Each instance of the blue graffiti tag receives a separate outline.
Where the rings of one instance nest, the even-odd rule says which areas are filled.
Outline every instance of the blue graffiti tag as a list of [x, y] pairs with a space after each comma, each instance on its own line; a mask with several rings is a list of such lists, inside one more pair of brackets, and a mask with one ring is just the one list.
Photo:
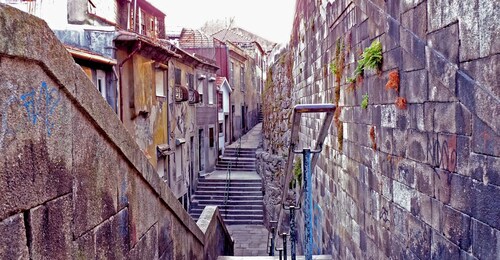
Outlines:
[[313, 228], [314, 232], [313, 241], [313, 250], [314, 254], [321, 254], [322, 252], [322, 246], [321, 248], [322, 240], [322, 219], [323, 211], [320, 206], [316, 203], [314, 203], [315, 205], [313, 211], [314, 211], [313, 216]]
[[36, 125], [38, 120], [43, 121], [47, 131], [48, 136], [51, 136], [52, 130], [54, 126], [54, 122], [51, 122], [51, 118], [56, 108], [59, 104], [61, 97], [60, 92], [55, 88], [49, 89], [46, 82], [42, 82], [38, 95], [38, 99], [36, 98], [37, 92], [33, 90], [20, 96], [20, 100], [21, 99], [26, 110], [28, 119], [32, 122], [33, 125]]

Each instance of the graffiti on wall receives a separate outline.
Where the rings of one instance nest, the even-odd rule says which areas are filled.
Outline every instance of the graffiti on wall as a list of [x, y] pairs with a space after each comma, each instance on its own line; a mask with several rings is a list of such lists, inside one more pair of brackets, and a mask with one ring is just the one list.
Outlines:
[[61, 95], [57, 88], [49, 88], [46, 82], [42, 82], [40, 88], [37, 90], [32, 90], [20, 96], [20, 100], [25, 108], [29, 120], [34, 126], [39, 122], [44, 123], [48, 136], [51, 136], [52, 131], [54, 124], [52, 121], [52, 117], [61, 99]]
[[6, 146], [8, 141], [15, 139], [16, 133], [20, 128], [12, 125], [14, 121], [9, 122], [9, 114], [16, 110], [17, 105], [18, 106], [24, 107], [28, 122], [35, 126], [38, 122], [44, 124], [48, 136], [51, 136], [54, 125], [53, 119], [54, 113], [61, 99], [61, 94], [57, 88], [49, 88], [46, 82], [42, 82], [40, 87], [18, 96], [12, 86], [8, 86], [3, 89], [10, 89], [11, 93], [3, 96], [5, 96], [4, 100], [0, 100], [0, 148]]
[[318, 203], [314, 203], [313, 214], [313, 254], [319, 255], [322, 254], [322, 229], [323, 231], [322, 224], [323, 212], [321, 208]]
[[455, 171], [457, 164], [457, 138], [455, 134], [450, 136], [441, 136], [440, 140], [438, 138], [433, 142], [429, 142], [427, 148], [427, 155], [431, 163], [438, 166], [443, 169], [445, 169], [451, 172]]

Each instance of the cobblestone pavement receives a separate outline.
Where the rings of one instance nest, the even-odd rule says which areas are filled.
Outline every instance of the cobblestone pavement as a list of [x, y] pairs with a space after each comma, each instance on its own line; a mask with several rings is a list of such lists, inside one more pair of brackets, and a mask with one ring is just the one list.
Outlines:
[[229, 231], [235, 242], [234, 246], [234, 250], [235, 256], [264, 256], [268, 255], [267, 250], [266, 243], [267, 245], [268, 230], [262, 225], [229, 225], [227, 227]]

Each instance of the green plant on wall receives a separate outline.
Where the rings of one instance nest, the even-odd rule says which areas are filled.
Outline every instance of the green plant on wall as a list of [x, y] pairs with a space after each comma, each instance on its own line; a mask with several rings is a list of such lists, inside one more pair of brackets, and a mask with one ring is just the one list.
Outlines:
[[301, 186], [302, 180], [302, 160], [300, 157], [299, 159], [295, 161], [293, 171], [293, 178], [290, 182], [289, 187], [290, 189], [295, 188], [298, 183], [299, 187]]
[[378, 41], [373, 41], [371, 45], [364, 50], [357, 62], [357, 66], [354, 72], [353, 76], [347, 78], [347, 83], [354, 84], [357, 82], [360, 77], [362, 77], [365, 70], [366, 69], [378, 70], [381, 66], [383, 57], [382, 56], [382, 44]]
[[330, 70], [335, 77], [334, 98], [334, 102], [337, 107], [339, 106], [340, 94], [340, 92], [341, 80], [345, 65], [345, 56], [344, 47], [345, 47], [343, 38], [339, 38], [336, 42], [336, 46], [335, 55], [334, 59], [330, 65]]
[[361, 106], [363, 109], [367, 109], [368, 105], [369, 98], [368, 94], [364, 94], [366, 95], [363, 95], [363, 100], [362, 98]]

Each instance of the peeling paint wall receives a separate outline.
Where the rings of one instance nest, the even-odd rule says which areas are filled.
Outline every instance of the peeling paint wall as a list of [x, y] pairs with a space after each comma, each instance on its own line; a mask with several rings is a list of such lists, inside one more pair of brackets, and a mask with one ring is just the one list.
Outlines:
[[[271, 71], [272, 77], [264, 94], [264, 143], [267, 150], [278, 155], [287, 154], [290, 118], [285, 110], [295, 104], [314, 103], [336, 103], [340, 109], [327, 137], [313, 177], [314, 201], [322, 210], [321, 218], [314, 218], [322, 232], [313, 237], [319, 252], [341, 259], [388, 258], [451, 259], [465, 258], [494, 259], [499, 258], [500, 225], [499, 184], [498, 180], [500, 129], [496, 115], [500, 113], [500, 105], [497, 80], [491, 80], [498, 71], [499, 44], [492, 43], [500, 23], [498, 1], [408, 1], [342, 0], [324, 1], [298, 0], [290, 45], [278, 57]], [[353, 76], [362, 52], [374, 41], [381, 41], [383, 61], [379, 71], [365, 69], [362, 79], [355, 77], [356, 85], [350, 85], [347, 79]], [[308, 115], [301, 121], [299, 134], [302, 146], [312, 146], [322, 121], [322, 116]], [[397, 90], [386, 85], [396, 78], [399, 82]], [[365, 95], [369, 97], [367, 109], [360, 107]], [[291, 82], [293, 87], [289, 96], [282, 96]], [[335, 66], [335, 60], [343, 60], [344, 66]], [[335, 71], [340, 72], [338, 77], [331, 69], [332, 63]]]

